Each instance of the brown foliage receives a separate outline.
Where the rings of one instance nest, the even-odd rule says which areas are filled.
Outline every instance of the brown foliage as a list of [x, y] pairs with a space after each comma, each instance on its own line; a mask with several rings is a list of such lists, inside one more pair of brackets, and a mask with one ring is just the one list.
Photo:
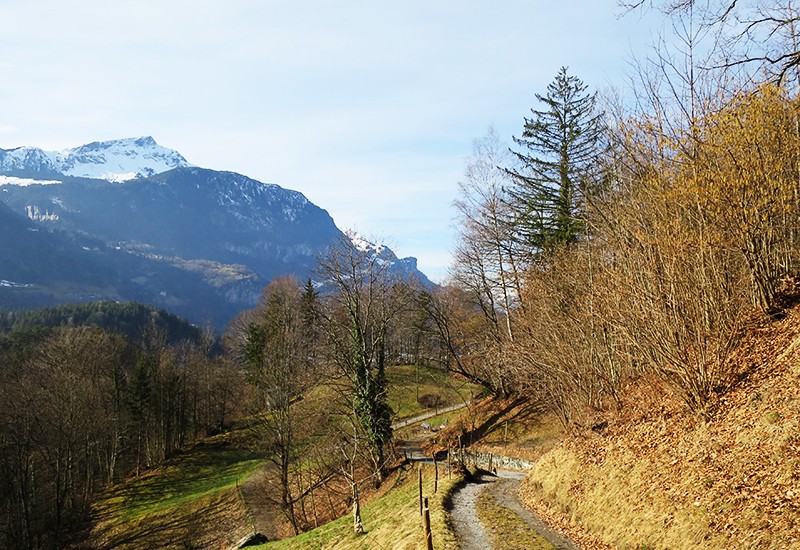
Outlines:
[[685, 134], [667, 137], [660, 132], [659, 121], [629, 120], [618, 123], [614, 151], [606, 160], [614, 177], [605, 193], [593, 197], [587, 215], [590, 229], [580, 243], [543, 255], [525, 275], [523, 298], [527, 310], [518, 315], [514, 351], [517, 378], [540, 393], [567, 425], [590, 423], [593, 412], [619, 403], [620, 386], [631, 378], [652, 372], [674, 386], [690, 409], [706, 416], [718, 393], [732, 381], [730, 354], [741, 333], [743, 320], [751, 315], [755, 307], [771, 315], [780, 309], [780, 285], [797, 270], [798, 228], [798, 152], [800, 148], [796, 104], [779, 89], [768, 86], [733, 96], [694, 122]]

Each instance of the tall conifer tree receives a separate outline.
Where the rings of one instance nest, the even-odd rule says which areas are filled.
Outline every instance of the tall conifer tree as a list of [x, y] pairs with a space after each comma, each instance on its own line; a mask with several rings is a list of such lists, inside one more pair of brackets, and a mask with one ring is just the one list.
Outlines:
[[596, 113], [596, 95], [587, 92], [587, 87], [579, 78], [569, 75], [566, 67], [562, 67], [553, 81], [548, 86], [546, 95], [536, 94], [536, 98], [544, 105], [542, 110], [531, 109], [532, 116], [525, 119], [524, 130], [521, 138], [514, 137], [515, 143], [524, 149], [520, 152], [512, 151], [518, 162], [517, 166], [506, 170], [514, 183], [509, 190], [513, 223], [518, 239], [535, 253], [545, 250], [555, 244], [575, 242], [582, 230], [582, 213], [593, 166], [597, 158], [602, 129], [601, 115]]

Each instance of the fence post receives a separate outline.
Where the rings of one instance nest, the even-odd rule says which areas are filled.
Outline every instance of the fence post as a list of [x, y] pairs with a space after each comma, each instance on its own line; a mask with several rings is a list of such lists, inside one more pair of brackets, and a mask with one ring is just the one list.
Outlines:
[[433, 546], [431, 529], [430, 524], [430, 517], [428, 503], [428, 498], [424, 498], [424, 502], [423, 525], [423, 530], [425, 538], [426, 550], [433, 550]]
[[418, 468], [418, 474], [419, 496], [419, 505], [420, 515], [423, 516], [423, 492], [422, 469], [422, 465], [420, 464]]
[[435, 452], [433, 455], [433, 461], [435, 470], [434, 485], [434, 494], [437, 493], [438, 489], [438, 480], [439, 476], [438, 471], [438, 463], [436, 459]]
[[451, 477], [452, 463], [452, 450], [448, 448], [448, 479], [452, 478]]

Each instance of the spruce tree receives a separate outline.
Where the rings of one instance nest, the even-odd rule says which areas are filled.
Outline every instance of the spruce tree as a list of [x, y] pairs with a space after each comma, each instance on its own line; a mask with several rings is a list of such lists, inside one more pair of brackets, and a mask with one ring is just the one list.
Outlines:
[[532, 116], [525, 119], [524, 130], [520, 138], [514, 137], [514, 142], [523, 149], [519, 152], [511, 150], [518, 162], [517, 167], [506, 169], [513, 182], [509, 192], [513, 226], [517, 237], [525, 247], [536, 253], [546, 250], [556, 244], [574, 242], [582, 232], [581, 221], [586, 191], [589, 186], [593, 166], [597, 158], [602, 130], [601, 115], [596, 113], [596, 95], [587, 92], [587, 87], [579, 78], [569, 75], [566, 67], [562, 67], [553, 81], [548, 86], [546, 95], [536, 94], [536, 98], [544, 105], [542, 110], [531, 109]]

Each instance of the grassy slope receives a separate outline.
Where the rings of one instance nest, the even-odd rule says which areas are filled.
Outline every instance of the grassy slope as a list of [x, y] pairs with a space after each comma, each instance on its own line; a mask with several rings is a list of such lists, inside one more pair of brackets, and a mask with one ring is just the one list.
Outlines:
[[[386, 495], [362, 505], [362, 519], [366, 534], [354, 535], [352, 515], [348, 515], [326, 525], [293, 538], [267, 544], [257, 547], [271, 550], [300, 549], [371, 549], [414, 550], [424, 547], [418, 504], [418, 480], [416, 468], [406, 468], [394, 481], [395, 485]], [[433, 493], [434, 471], [432, 465], [423, 468], [423, 494], [429, 498], [432, 531], [435, 548], [444, 550], [458, 548], [453, 532], [448, 526], [442, 502], [461, 477], [447, 479], [445, 474], [439, 482], [437, 493]]]
[[536, 403], [524, 396], [518, 396], [507, 399], [488, 398], [478, 402], [463, 411], [459, 411], [447, 428], [439, 432], [429, 443], [429, 450], [457, 447], [459, 438], [466, 444], [479, 451], [531, 460], [535, 460], [554, 447], [564, 436], [563, 429], [555, 416], [542, 410]]
[[230, 544], [250, 532], [247, 515], [238, 495], [237, 483], [246, 478], [263, 464], [263, 460], [233, 443], [229, 434], [207, 439], [204, 444], [172, 460], [168, 465], [110, 489], [94, 508], [98, 519], [93, 531], [93, 539], [106, 547], [120, 548], [171, 547]]
[[[236, 486], [264, 465], [265, 461], [247, 449], [247, 434], [243, 431], [215, 437], [177, 457], [163, 467], [110, 489], [95, 507], [97, 520], [91, 538], [106, 547], [124, 548], [163, 547], [182, 547], [186, 544], [209, 546], [231, 544], [251, 531], [250, 522]], [[422, 367], [417, 370], [412, 366], [394, 366], [387, 369], [390, 392], [390, 402], [399, 417], [409, 417], [426, 411], [416, 400], [418, 378], [420, 395], [435, 394], [441, 396], [442, 406], [458, 403], [480, 388], [452, 379], [443, 371]], [[329, 410], [330, 390], [321, 387], [301, 401], [300, 411]], [[375, 540], [375, 534], [365, 540]], [[365, 522], [369, 525], [366, 513]]]
[[723, 396], [711, 420], [705, 423], [685, 411], [677, 397], [654, 382], [641, 382], [626, 391], [625, 417], [613, 416], [605, 433], [572, 438], [540, 460], [530, 476], [524, 493], [532, 500], [548, 501], [557, 512], [599, 536], [606, 543], [617, 548], [776, 548], [800, 548], [800, 311], [796, 308], [784, 319], [752, 330], [741, 343], [735, 360], [743, 382]]
[[392, 366], [387, 369], [387, 376], [389, 383], [389, 404], [395, 412], [395, 420], [399, 420], [412, 417], [422, 413], [426, 410], [417, 400], [417, 394], [421, 397], [427, 395], [439, 397], [441, 407], [462, 403], [481, 393], [483, 389], [477, 385], [455, 379], [446, 372], [439, 369], [410, 366]]

